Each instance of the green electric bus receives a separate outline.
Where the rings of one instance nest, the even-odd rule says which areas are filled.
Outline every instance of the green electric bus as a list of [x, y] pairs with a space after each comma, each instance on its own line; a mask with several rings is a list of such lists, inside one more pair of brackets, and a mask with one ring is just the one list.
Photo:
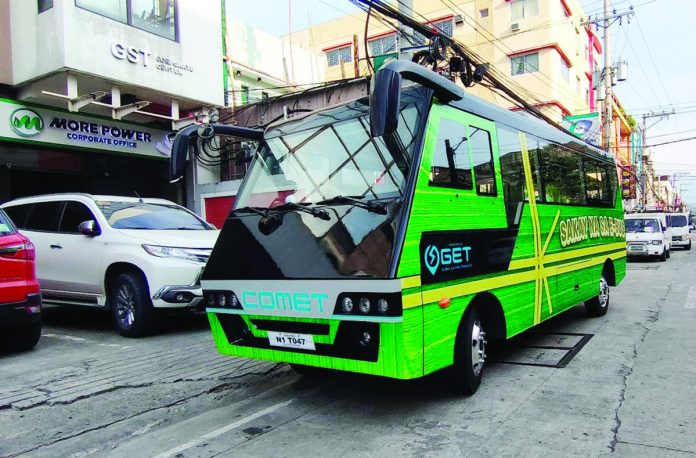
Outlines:
[[201, 148], [201, 136], [231, 135], [255, 144], [248, 171], [201, 278], [203, 295], [215, 343], [222, 354], [289, 363], [300, 372], [318, 367], [405, 379], [420, 377], [449, 367], [450, 380], [462, 393], [474, 393], [480, 384], [489, 339], [508, 339], [583, 302], [589, 316], [603, 316], [609, 307], [609, 286], [617, 285], [626, 275], [625, 228], [615, 165], [611, 155], [531, 116], [510, 112], [470, 95], [449, 80], [416, 64], [397, 60], [381, 68], [372, 79], [370, 96], [270, 124], [262, 129], [217, 125], [185, 128], [175, 139], [171, 162], [172, 180], [181, 178], [190, 148]]

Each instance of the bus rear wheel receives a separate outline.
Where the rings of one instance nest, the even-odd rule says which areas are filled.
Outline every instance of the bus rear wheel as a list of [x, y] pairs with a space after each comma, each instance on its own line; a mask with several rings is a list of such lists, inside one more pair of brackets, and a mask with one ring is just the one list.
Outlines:
[[481, 383], [486, 355], [486, 336], [478, 309], [475, 305], [468, 309], [460, 325], [455, 345], [454, 364], [451, 369], [452, 387], [456, 392], [470, 396], [476, 392]]
[[600, 317], [605, 315], [608, 311], [610, 295], [609, 286], [604, 273], [600, 276], [600, 283], [599, 294], [591, 299], [585, 302], [586, 313], [591, 317]]

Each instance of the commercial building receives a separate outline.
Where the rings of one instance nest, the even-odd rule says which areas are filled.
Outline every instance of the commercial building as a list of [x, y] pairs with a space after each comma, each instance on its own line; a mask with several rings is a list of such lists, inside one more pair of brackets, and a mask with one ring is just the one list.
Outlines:
[[[284, 111], [266, 110], [259, 111], [249, 106], [262, 102], [272, 102], [284, 94], [309, 89], [324, 80], [324, 70], [318, 57], [310, 52], [246, 24], [234, 19], [234, 10], [227, 9], [225, 13], [224, 42], [225, 80], [226, 92], [225, 105], [227, 109], [221, 111], [221, 119], [226, 122], [239, 123], [236, 118], [231, 118], [235, 113], [250, 112], [255, 114], [253, 122], [243, 125], [259, 125], [267, 123]], [[223, 160], [219, 166], [205, 167], [199, 166], [196, 190], [201, 199], [196, 211], [213, 224], [221, 226], [231, 207], [248, 164]], [[224, 151], [229, 152], [242, 145], [235, 143]], [[298, 106], [291, 104], [287, 108], [291, 109]]]
[[222, 10], [220, 0], [199, 0], [195, 2], [168, 0], [10, 0], [0, 3], [0, 111], [0, 202], [20, 196], [56, 192], [79, 192], [166, 197], [196, 209], [195, 180], [206, 178], [207, 170], [191, 171], [181, 185], [171, 185], [168, 181], [168, 160], [174, 131], [196, 120], [205, 118], [210, 109], [224, 105], [224, 87], [221, 32]]

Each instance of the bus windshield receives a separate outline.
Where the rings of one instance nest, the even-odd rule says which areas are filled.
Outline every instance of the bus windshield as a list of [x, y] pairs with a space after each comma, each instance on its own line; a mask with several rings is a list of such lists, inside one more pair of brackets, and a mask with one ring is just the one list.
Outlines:
[[[292, 120], [269, 129], [265, 136], [266, 142], [259, 149], [253, 160], [248, 177], [236, 203], [237, 209], [248, 206], [270, 208], [288, 203], [315, 204], [341, 196], [370, 200], [399, 198], [405, 193], [406, 171], [399, 168], [393, 155], [382, 139], [371, 137], [368, 117], [369, 107], [359, 100], [345, 105], [316, 113], [298, 120]], [[419, 86], [403, 91], [401, 114], [398, 131], [398, 138], [408, 157], [412, 157], [422, 108], [420, 103], [423, 99], [425, 90]]]

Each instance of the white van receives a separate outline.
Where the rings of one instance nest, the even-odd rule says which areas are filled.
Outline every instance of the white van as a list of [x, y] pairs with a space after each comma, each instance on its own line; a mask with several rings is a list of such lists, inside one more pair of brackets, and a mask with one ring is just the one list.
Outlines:
[[671, 246], [673, 247], [677, 246], [685, 248], [687, 250], [691, 250], [691, 241], [689, 233], [690, 226], [689, 222], [688, 215], [683, 213], [671, 213], [671, 228], [672, 232], [671, 237]]
[[625, 215], [626, 236], [627, 244], [627, 257], [648, 257], [657, 256], [662, 262], [670, 257], [670, 238], [667, 233], [667, 228], [661, 217], [656, 213], [636, 213]]

